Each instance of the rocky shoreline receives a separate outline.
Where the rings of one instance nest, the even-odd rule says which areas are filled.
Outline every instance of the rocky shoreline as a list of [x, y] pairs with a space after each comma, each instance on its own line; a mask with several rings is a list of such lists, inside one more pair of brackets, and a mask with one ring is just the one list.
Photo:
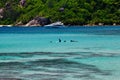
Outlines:
[[[74, 26], [79, 27], [96, 27], [97, 26], [99, 27], [110, 26], [108, 27], [113, 26], [120, 26], [120, 25], [91, 25], [87, 24], [89, 25], [64, 25], [68, 27], [68, 26], [71, 27], [76, 27]], [[0, 27], [43, 27], [45, 26], [37, 25], [28, 25], [30, 26], [24, 25], [0, 25]]]
[[[26, 24], [22, 23], [22, 21], [15, 23], [17, 24], [5, 25], [0, 25], [0, 27], [44, 27], [44, 26], [52, 23], [50, 19], [49, 18], [41, 17], [38, 16], [34, 18], [27, 23]], [[65, 26], [120, 26], [120, 24], [112, 23], [109, 25], [108, 23], [107, 25], [103, 23], [99, 23], [95, 24], [89, 24], [77, 25], [65, 24]]]

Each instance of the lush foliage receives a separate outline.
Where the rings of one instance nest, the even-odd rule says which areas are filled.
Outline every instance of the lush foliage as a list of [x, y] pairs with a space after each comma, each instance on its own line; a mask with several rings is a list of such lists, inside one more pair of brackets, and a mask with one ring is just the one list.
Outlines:
[[[120, 0], [26, 0], [26, 2], [25, 6], [20, 6], [19, 1], [21, 0], [0, 0], [0, 8], [5, 8], [5, 4], [8, 3], [10, 3], [10, 8], [5, 10], [4, 15], [5, 16], [1, 19], [0, 20], [0, 24], [15, 24], [21, 21], [25, 24], [26, 23], [30, 20], [37, 16], [48, 17], [50, 18], [52, 22], [60, 20], [61, 21], [66, 24], [75, 25], [92, 24], [104, 23], [105, 24], [114, 24], [112, 23], [120, 24]], [[61, 12], [60, 8], [64, 8], [63, 12], [62, 10]]]

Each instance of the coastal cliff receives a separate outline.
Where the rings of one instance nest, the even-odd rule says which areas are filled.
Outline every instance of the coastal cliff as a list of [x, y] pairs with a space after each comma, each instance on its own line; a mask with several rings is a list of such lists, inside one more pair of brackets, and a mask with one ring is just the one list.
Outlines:
[[[66, 25], [87, 25], [85, 24], [94, 25], [120, 25], [120, 1], [118, 0], [4, 0], [6, 1], [1, 0], [0, 3], [0, 25], [11, 25], [9, 24], [15, 25], [19, 24], [20, 25], [26, 25], [32, 21], [37, 24], [40, 25], [42, 25], [42, 23], [39, 23], [33, 19], [37, 17], [37, 16], [47, 18], [51, 20], [53, 22], [57, 21], [61, 21]], [[47, 24], [46, 22], [45, 24]]]

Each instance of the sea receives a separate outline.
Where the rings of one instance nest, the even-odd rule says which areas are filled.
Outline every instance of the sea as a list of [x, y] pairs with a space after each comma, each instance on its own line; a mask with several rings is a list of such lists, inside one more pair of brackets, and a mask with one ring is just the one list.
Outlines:
[[0, 27], [0, 80], [120, 80], [120, 26], [67, 26], [65, 27]]

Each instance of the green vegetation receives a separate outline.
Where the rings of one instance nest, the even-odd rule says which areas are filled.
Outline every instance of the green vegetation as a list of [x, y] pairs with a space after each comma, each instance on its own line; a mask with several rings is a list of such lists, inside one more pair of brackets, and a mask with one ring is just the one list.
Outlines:
[[[51, 19], [52, 22], [57, 21], [59, 20], [68, 25], [68, 24], [73, 25], [93, 24], [103, 23], [107, 25], [114, 24], [112, 23], [120, 24], [120, 0], [26, 0], [25, 6], [20, 6], [19, 0], [0, 0], [0, 8], [5, 8], [3, 16], [5, 16], [4, 17], [0, 19], [0, 24], [15, 24], [21, 21], [24, 25], [25, 24], [32, 19], [37, 16], [47, 17]], [[9, 4], [6, 8], [6, 4], [9, 3]], [[65, 10], [60, 10], [60, 8], [62, 8]]]

